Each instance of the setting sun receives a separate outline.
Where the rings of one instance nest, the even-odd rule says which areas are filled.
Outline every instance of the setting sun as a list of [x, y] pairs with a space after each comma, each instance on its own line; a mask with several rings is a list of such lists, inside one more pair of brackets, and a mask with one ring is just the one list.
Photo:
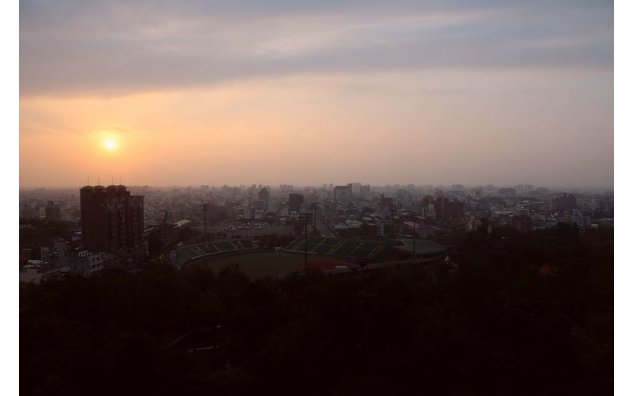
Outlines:
[[118, 146], [117, 141], [111, 138], [107, 138], [109, 139], [105, 139], [102, 143], [105, 149], [109, 151], [114, 151], [116, 150]]

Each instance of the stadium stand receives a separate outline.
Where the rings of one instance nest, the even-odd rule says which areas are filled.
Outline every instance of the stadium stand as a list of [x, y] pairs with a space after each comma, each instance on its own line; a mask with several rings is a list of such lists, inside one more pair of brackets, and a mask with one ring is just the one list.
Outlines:
[[[305, 238], [299, 237], [286, 246], [285, 251], [299, 253], [304, 253], [305, 242], [308, 254], [327, 255], [337, 257], [352, 259], [373, 261], [378, 260], [388, 260], [401, 259], [411, 256], [412, 248], [412, 240], [347, 240], [335, 238], [323, 237], [309, 237], [306, 243]], [[415, 250], [417, 256], [433, 256], [441, 254], [446, 251], [445, 247], [432, 241], [422, 240], [417, 240]]]
[[223, 241], [214, 241], [204, 242], [192, 245], [181, 246], [170, 252], [170, 262], [178, 268], [180, 269], [188, 262], [196, 259], [213, 255], [256, 249], [257, 247], [251, 240], [225, 240]]
[[[362, 258], [371, 259], [382, 250], [390, 247], [390, 244], [384, 241], [362, 240], [344, 240], [335, 238], [323, 237], [312, 237], [307, 239], [307, 250], [309, 254], [326, 255], [349, 258]], [[305, 239], [300, 237], [291, 242], [284, 250], [291, 252], [302, 253], [304, 252]]]

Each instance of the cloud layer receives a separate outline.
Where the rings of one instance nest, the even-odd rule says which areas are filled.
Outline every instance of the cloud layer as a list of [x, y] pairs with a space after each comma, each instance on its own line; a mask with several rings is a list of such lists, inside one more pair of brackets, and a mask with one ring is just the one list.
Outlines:
[[613, 68], [613, 8], [610, 2], [588, 1], [442, 1], [430, 2], [400, 1], [235, 1], [222, 3], [203, 1], [43, 1], [27, 0], [20, 3], [20, 79], [22, 95], [84, 95], [121, 94], [137, 91], [214, 85], [236, 80], [307, 73], [355, 73], [431, 69], [516, 68]]

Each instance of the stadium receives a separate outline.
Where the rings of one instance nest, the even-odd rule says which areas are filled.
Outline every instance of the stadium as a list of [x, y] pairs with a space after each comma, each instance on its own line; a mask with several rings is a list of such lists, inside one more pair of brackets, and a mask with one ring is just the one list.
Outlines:
[[211, 241], [177, 247], [170, 252], [169, 261], [180, 270], [186, 267], [210, 268], [217, 273], [230, 266], [236, 266], [247, 275], [254, 278], [269, 276], [280, 277], [306, 270], [314, 270], [329, 274], [345, 273], [380, 268], [403, 262], [413, 262], [420, 263], [440, 259], [446, 254], [446, 247], [432, 241], [419, 239], [367, 240], [355, 240], [327, 237], [298, 237], [285, 247], [272, 250], [259, 247], [256, 241], [244, 240], [227, 240]]

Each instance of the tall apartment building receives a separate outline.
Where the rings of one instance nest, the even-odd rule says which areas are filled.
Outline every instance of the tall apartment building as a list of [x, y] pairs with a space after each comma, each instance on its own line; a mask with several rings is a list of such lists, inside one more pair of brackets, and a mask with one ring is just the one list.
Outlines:
[[335, 202], [340, 203], [347, 203], [353, 200], [353, 196], [352, 183], [344, 186], [335, 186], [333, 193]]
[[52, 201], [48, 201], [46, 206], [45, 209], [45, 216], [47, 221], [56, 221], [61, 219], [61, 213], [60, 206], [56, 204]]
[[113, 185], [107, 187], [99, 186], [86, 186], [80, 189], [81, 219], [82, 237], [84, 248], [93, 252], [108, 252], [116, 254], [123, 254], [130, 253], [143, 246], [143, 231], [144, 227], [143, 210], [143, 196], [134, 196], [122, 185], [117, 186]]
[[435, 214], [437, 219], [459, 219], [464, 217], [464, 203], [458, 200], [454, 199], [450, 199], [446, 197], [437, 197], [434, 201], [434, 208]]
[[303, 204], [304, 200], [304, 196], [300, 194], [294, 193], [290, 193], [289, 196], [288, 207], [289, 211], [291, 211], [300, 212], [301, 208], [302, 203]]

